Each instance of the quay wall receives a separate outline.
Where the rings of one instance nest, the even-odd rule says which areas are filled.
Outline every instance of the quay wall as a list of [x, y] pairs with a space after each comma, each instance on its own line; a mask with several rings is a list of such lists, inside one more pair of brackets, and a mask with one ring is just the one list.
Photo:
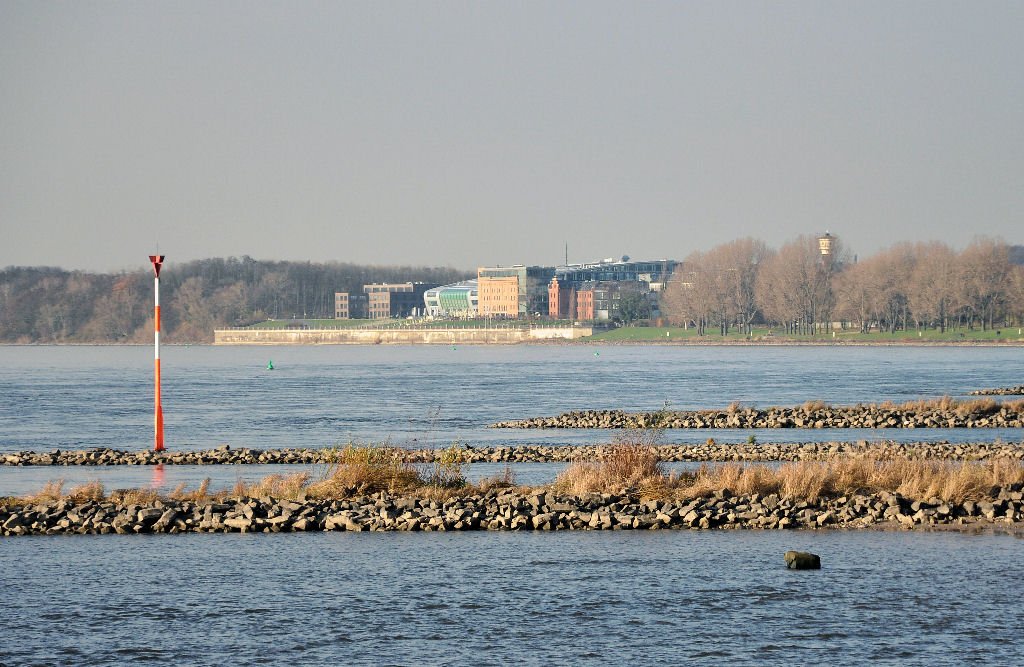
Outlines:
[[214, 345], [285, 345], [356, 344], [365, 345], [388, 344], [513, 344], [547, 340], [572, 340], [593, 335], [593, 327], [528, 327], [516, 328], [504, 327], [500, 328], [406, 328], [384, 329], [347, 328], [329, 329], [226, 329], [214, 331]]

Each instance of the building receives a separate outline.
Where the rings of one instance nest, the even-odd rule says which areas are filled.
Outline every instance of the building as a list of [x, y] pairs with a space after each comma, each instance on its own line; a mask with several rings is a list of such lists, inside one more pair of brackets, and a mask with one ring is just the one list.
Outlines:
[[479, 293], [479, 301], [478, 312], [480, 316], [489, 317], [518, 318], [544, 314], [548, 313], [548, 284], [555, 274], [555, 267], [515, 265], [508, 267], [479, 267], [477, 280]]
[[475, 278], [457, 283], [437, 287], [427, 290], [424, 295], [425, 312], [427, 316], [463, 319], [475, 318], [479, 313], [478, 303], [479, 299], [478, 282]]
[[348, 292], [335, 292], [335, 319], [363, 319], [367, 317], [367, 296], [364, 294], [352, 294]]
[[560, 282], [557, 276], [550, 281], [548, 288], [548, 301], [549, 305], [548, 316], [552, 319], [560, 320], [573, 319], [577, 319], [576, 295], [576, 291], [571, 285], [564, 282]]
[[555, 269], [555, 276], [563, 285], [577, 286], [587, 282], [645, 282], [651, 291], [660, 291], [661, 287], [675, 268], [677, 262], [673, 260], [641, 261], [631, 261], [628, 256], [624, 256], [619, 260], [609, 258], [596, 262], [562, 266]]
[[[554, 319], [593, 320], [613, 320], [622, 318], [622, 298], [635, 302], [639, 294], [650, 302], [663, 287], [677, 265], [674, 260], [643, 261], [635, 262], [625, 256], [618, 260], [611, 258], [591, 263], [568, 265], [556, 268], [554, 276], [548, 284], [548, 316]], [[626, 311], [637, 312], [635, 307]]]
[[434, 284], [406, 282], [390, 284], [372, 284], [364, 285], [364, 292], [367, 298], [367, 311], [369, 319], [380, 319], [402, 317], [418, 316], [424, 314], [424, 295], [426, 291], [438, 286]]
[[499, 271], [491, 270], [489, 275], [484, 275], [484, 269], [480, 269], [478, 273], [478, 312], [480, 316], [489, 317], [518, 318], [519, 314], [519, 278], [515, 275], [498, 275]]
[[596, 281], [585, 283], [577, 288], [574, 295], [576, 306], [576, 320], [608, 321], [631, 320], [639, 317], [635, 314], [643, 309], [644, 313], [640, 318], [650, 316], [650, 301], [654, 296], [640, 281]]
[[574, 319], [584, 321], [592, 320], [596, 319], [594, 305], [594, 287], [596, 283], [588, 283], [580, 286], [578, 289], [573, 288], [573, 300], [575, 303], [575, 310]]

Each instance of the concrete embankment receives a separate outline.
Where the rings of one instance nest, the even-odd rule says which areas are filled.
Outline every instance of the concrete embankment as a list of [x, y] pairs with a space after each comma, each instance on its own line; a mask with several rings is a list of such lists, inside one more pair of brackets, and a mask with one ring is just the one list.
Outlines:
[[827, 407], [810, 409], [799, 407], [744, 408], [718, 411], [676, 411], [633, 413], [615, 410], [597, 410], [575, 411], [556, 416], [497, 422], [491, 428], [537, 428], [636, 429], [657, 428], [680, 429], [713, 429], [726, 428], [759, 429], [799, 428], [808, 429], [839, 428], [1016, 428], [1024, 426], [1024, 418], [1019, 401], [1012, 405], [995, 406], [973, 412], [951, 409], [913, 409], [878, 406]]
[[593, 327], [584, 326], [574, 327], [561, 327], [433, 328], [388, 328], [374, 329], [352, 328], [324, 329], [230, 329], [214, 331], [214, 345], [294, 345], [350, 344], [361, 345], [392, 344], [512, 344], [553, 340], [573, 340], [593, 335]]
[[[869, 455], [880, 458], [895, 456], [968, 461], [1002, 458], [1024, 460], [1024, 443], [1002, 442], [957, 443], [935, 442], [898, 443], [893, 441], [848, 443], [839, 442], [777, 443], [720, 443], [710, 440], [703, 444], [654, 445], [650, 447], [659, 460], [670, 462], [697, 461], [721, 462], [728, 461], [816, 461], [841, 456]], [[0, 455], [0, 464], [10, 466], [74, 466], [155, 465], [331, 464], [339, 460], [339, 452], [331, 449], [220, 449], [186, 452], [163, 452], [102, 449], [39, 452], [25, 451]], [[566, 446], [525, 445], [513, 447], [464, 447], [458, 450], [458, 459], [465, 463], [512, 463], [596, 461], [609, 451], [609, 445]], [[402, 460], [414, 463], [430, 463], [450, 454], [450, 450], [419, 449], [415, 450], [396, 450]]]
[[0, 534], [6, 536], [72, 534], [95, 534], [353, 531], [588, 530], [863, 528], [886, 526], [901, 528], [956, 526], [963, 528], [992, 525], [1024, 525], [1021, 485], [995, 489], [989, 499], [950, 504], [937, 499], [915, 500], [888, 493], [806, 501], [754, 494], [735, 496], [726, 492], [687, 501], [641, 501], [634, 497], [605, 494], [562, 496], [551, 493], [506, 489], [440, 501], [382, 493], [348, 500], [284, 500], [269, 498], [239, 498], [202, 502], [163, 500], [142, 504], [106, 500], [0, 505]]

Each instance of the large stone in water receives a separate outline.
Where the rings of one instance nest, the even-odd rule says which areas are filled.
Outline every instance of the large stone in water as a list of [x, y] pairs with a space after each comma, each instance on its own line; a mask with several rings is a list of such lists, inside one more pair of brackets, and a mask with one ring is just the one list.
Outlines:
[[791, 551], [785, 552], [784, 557], [785, 561], [789, 569], [821, 569], [820, 556], [806, 552]]

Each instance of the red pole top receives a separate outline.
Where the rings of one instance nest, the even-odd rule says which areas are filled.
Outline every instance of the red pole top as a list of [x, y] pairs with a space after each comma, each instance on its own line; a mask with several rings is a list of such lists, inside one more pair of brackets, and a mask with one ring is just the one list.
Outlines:
[[154, 272], [156, 277], [158, 278], [163, 261], [165, 256], [161, 255], [150, 255], [149, 258], [153, 266]]

